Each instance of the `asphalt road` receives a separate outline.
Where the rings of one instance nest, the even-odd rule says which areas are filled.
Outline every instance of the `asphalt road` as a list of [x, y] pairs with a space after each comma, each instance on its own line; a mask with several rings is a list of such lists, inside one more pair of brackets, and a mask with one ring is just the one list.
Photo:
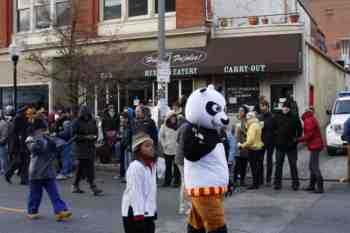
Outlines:
[[[122, 193], [125, 185], [121, 185], [119, 181], [111, 179], [112, 174], [107, 174], [99, 173], [96, 184], [104, 190], [104, 195], [99, 197], [94, 197], [88, 192], [82, 195], [70, 193], [70, 181], [60, 182], [60, 190], [63, 198], [71, 209], [73, 213], [73, 217], [71, 221], [64, 223], [58, 223], [54, 221], [51, 205], [45, 194], [40, 211], [43, 218], [37, 221], [31, 221], [26, 219], [25, 214], [19, 213], [17, 209], [25, 209], [28, 194], [27, 187], [20, 186], [16, 184], [10, 185], [6, 184], [0, 176], [0, 233], [72, 233], [122, 233], [121, 215], [120, 211]], [[159, 222], [165, 219], [167, 220], [177, 218], [176, 214], [177, 198], [177, 191], [172, 188], [161, 188], [159, 191], [159, 213], [160, 217]], [[8, 211], [1, 210], [2, 207], [9, 208], [15, 209]], [[82, 188], [87, 192], [88, 186], [83, 184]]]

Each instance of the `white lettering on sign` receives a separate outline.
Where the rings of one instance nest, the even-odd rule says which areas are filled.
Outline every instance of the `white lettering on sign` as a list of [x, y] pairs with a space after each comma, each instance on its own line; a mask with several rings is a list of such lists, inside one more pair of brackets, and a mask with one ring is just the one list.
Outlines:
[[253, 64], [251, 65], [228, 65], [224, 67], [224, 73], [245, 73], [262, 72], [266, 72], [267, 65], [261, 64]]
[[[180, 76], [193, 75], [197, 75], [199, 70], [198, 69], [197, 67], [188, 67], [186, 68], [175, 68], [171, 69], [171, 75], [174, 76]], [[146, 70], [144, 73], [145, 77], [157, 77], [157, 70]]]

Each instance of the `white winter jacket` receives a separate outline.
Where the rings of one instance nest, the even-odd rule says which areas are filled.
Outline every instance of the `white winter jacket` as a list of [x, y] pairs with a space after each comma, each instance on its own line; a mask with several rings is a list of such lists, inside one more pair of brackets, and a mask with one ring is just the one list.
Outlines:
[[169, 155], [174, 155], [176, 154], [177, 142], [177, 134], [178, 136], [177, 130], [167, 127], [165, 123], [161, 126], [161, 128], [159, 134], [159, 142], [160, 142], [163, 149], [164, 154]]

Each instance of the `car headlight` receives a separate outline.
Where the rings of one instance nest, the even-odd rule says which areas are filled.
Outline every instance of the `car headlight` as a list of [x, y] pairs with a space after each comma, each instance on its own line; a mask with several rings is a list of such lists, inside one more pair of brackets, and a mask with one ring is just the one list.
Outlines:
[[334, 132], [338, 134], [342, 134], [343, 132], [343, 126], [340, 124], [333, 124], [333, 126], [332, 124], [330, 128], [334, 131]]

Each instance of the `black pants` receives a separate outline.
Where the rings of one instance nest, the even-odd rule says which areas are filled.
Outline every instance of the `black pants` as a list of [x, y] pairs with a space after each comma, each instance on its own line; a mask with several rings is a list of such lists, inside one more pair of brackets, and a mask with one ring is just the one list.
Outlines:
[[92, 159], [78, 159], [78, 166], [76, 171], [76, 175], [74, 183], [74, 186], [79, 186], [80, 181], [86, 178], [91, 187], [95, 185], [94, 180], [95, 182], [95, 173], [94, 160]]
[[282, 184], [283, 168], [285, 156], [287, 155], [290, 169], [290, 171], [292, 178], [292, 183], [293, 187], [299, 187], [300, 183], [299, 182], [298, 172], [297, 165], [298, 154], [297, 153], [297, 148], [285, 151], [287, 150], [282, 150], [278, 148], [277, 149], [276, 158], [277, 160], [275, 176], [275, 185], [277, 186], [281, 186]]
[[123, 220], [123, 222], [125, 233], [155, 233], [155, 224], [153, 218], [145, 218], [144, 221], [134, 221], [133, 217], [124, 217]]
[[273, 155], [275, 148], [275, 146], [273, 145], [267, 145], [264, 149], [264, 155], [266, 152], [266, 183], [271, 183], [273, 170]]
[[15, 171], [17, 170], [21, 171], [20, 172], [21, 183], [28, 183], [28, 177], [29, 161], [29, 157], [25, 155], [22, 155], [21, 158], [15, 158], [11, 161], [7, 171], [6, 172], [5, 176], [6, 176], [11, 179], [14, 174]]
[[248, 162], [248, 159], [245, 157], [236, 157], [236, 162], [234, 170], [234, 182], [237, 182], [238, 180], [238, 176], [239, 174], [240, 178], [241, 183], [244, 183], [245, 181], [246, 174]]
[[253, 179], [253, 186], [255, 187], [259, 187], [263, 182], [263, 176], [264, 172], [263, 171], [263, 163], [264, 159], [263, 154], [264, 151], [263, 150], [259, 150], [255, 151], [254, 150], [250, 150], [248, 154], [248, 158], [252, 173]]
[[125, 177], [125, 153], [124, 155], [125, 151], [125, 148], [122, 146], [120, 146], [120, 177]]
[[316, 182], [322, 180], [323, 180], [323, 178], [320, 170], [319, 163], [319, 158], [320, 152], [319, 150], [317, 151], [311, 151], [310, 153], [310, 157], [309, 166], [311, 177], [311, 181]]
[[171, 185], [172, 180], [174, 180], [174, 184], [176, 185], [180, 185], [181, 183], [181, 175], [179, 170], [177, 166], [174, 161], [175, 156], [173, 155], [165, 155], [164, 153], [164, 155], [166, 166], [165, 176], [164, 185]]

